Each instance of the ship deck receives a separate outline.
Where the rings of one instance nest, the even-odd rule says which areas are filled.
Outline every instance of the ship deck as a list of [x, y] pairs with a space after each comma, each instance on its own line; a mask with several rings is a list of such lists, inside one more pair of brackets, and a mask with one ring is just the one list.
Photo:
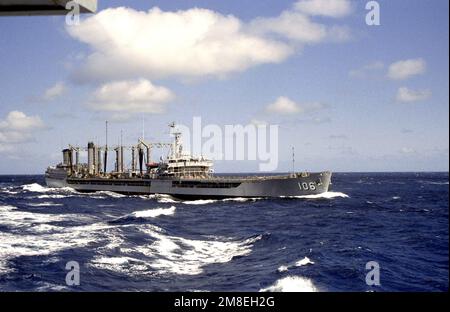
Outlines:
[[150, 177], [146, 176], [142, 177], [103, 177], [99, 176], [95, 177], [68, 177], [68, 180], [75, 181], [83, 181], [98, 182], [100, 183], [105, 182], [109, 182], [113, 181], [117, 183], [124, 182], [136, 182], [143, 182], [141, 183], [149, 182], [153, 180], [161, 180], [190, 181], [197, 180], [212, 182], [216, 181], [221, 182], [234, 182], [257, 181], [273, 180], [288, 179], [300, 177], [307, 177], [312, 174], [305, 172], [295, 173], [296, 174], [288, 173], [284, 174], [262, 175], [222, 175], [200, 176], [195, 177], [191, 176], [185, 176], [181, 177], [173, 176], [164, 176]]

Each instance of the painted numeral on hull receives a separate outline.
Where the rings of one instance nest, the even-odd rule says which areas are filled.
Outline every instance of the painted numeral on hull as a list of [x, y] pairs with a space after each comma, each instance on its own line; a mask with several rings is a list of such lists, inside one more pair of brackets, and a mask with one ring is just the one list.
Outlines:
[[298, 182], [299, 189], [305, 191], [309, 190], [314, 191], [316, 190], [316, 183], [314, 182], [306, 183], [308, 182], [301, 182], [303, 183]]

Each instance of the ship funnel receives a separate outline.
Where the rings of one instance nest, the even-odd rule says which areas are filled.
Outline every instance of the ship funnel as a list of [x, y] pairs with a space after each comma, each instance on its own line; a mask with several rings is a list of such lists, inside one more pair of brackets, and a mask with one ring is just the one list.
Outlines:
[[69, 149], [65, 149], [62, 151], [63, 155], [63, 165], [66, 166], [70, 166], [70, 158], [71, 150]]
[[94, 173], [95, 168], [94, 165], [94, 144], [93, 142], [89, 142], [88, 145], [88, 171], [89, 175], [93, 175]]

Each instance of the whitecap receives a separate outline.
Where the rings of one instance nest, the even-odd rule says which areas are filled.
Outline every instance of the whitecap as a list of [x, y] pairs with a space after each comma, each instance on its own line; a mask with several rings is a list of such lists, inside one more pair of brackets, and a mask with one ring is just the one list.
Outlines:
[[53, 190], [49, 188], [48, 188], [36, 183], [31, 183], [33, 184], [22, 185], [23, 190], [27, 191], [32, 192], [44, 193]]
[[134, 274], [138, 273], [140, 274], [144, 274], [149, 270], [145, 262], [141, 260], [129, 257], [114, 257], [100, 256], [96, 256], [88, 265], [88, 266], [110, 271], [119, 272], [123, 274]]
[[54, 194], [49, 194], [51, 195], [46, 194], [44, 195], [40, 195], [36, 197], [39, 199], [60, 199], [72, 197], [73, 196], [68, 195]]
[[169, 195], [161, 194], [156, 194], [155, 197], [159, 203], [178, 203], [180, 202], [174, 199], [174, 198]]
[[13, 195], [19, 194], [20, 193], [16, 191], [12, 191], [8, 189], [4, 189], [0, 190], [0, 192], [8, 194]]
[[[323, 199], [342, 198], [348, 198], [350, 197], [346, 194], [341, 192], [333, 192], [329, 191], [331, 192], [327, 192], [319, 194], [308, 195], [292, 196], [287, 196], [284, 198], [290, 198], [309, 199], [318, 199], [325, 198]], [[284, 197], [283, 195], [282, 198]]]
[[251, 201], [256, 201], [262, 199], [261, 197], [243, 197], [237, 197], [233, 198], [228, 198], [221, 200], [225, 202], [230, 201], [242, 202]]
[[63, 206], [63, 204], [59, 204], [51, 202], [44, 202], [40, 203], [27, 203], [27, 206], [34, 207], [48, 207], [55, 206], [53, 207], [59, 206]]
[[108, 196], [114, 198], [123, 198], [127, 196], [125, 195], [110, 191], [99, 191], [95, 193], [98, 194], [99, 194]]
[[172, 215], [175, 213], [176, 207], [174, 206], [169, 207], [171, 208], [159, 208], [147, 210], [137, 211], [133, 212], [132, 215], [139, 218], [154, 218], [162, 215], [166, 215], [167, 216]]
[[272, 285], [266, 288], [260, 289], [260, 292], [317, 292], [318, 290], [310, 279], [298, 276], [288, 276], [278, 280]]
[[143, 245], [132, 248], [120, 248], [127, 255], [134, 255], [137, 253], [149, 258], [147, 262], [148, 267], [156, 271], [161, 274], [197, 275], [202, 273], [204, 266], [215, 263], [225, 263], [231, 261], [234, 257], [250, 255], [253, 246], [256, 241], [262, 239], [262, 235], [250, 238], [240, 241], [227, 240], [222, 238], [222, 241], [214, 240], [196, 240], [167, 235], [164, 230], [156, 226], [148, 224], [138, 229], [156, 240], [150, 244]]
[[313, 264], [315, 263], [308, 258], [309, 257], [304, 257], [304, 258], [300, 260], [295, 263], [295, 267], [296, 265], [297, 267], [311, 264]]
[[52, 188], [41, 185], [37, 183], [33, 183], [31, 184], [22, 185], [22, 189], [25, 191], [37, 193], [45, 193], [54, 192], [73, 193], [78, 193], [77, 191], [70, 187], [56, 188]]
[[56, 291], [60, 292], [65, 290], [69, 290], [69, 287], [63, 285], [59, 285], [45, 282], [40, 282], [41, 286], [37, 287], [35, 291], [42, 292]]
[[309, 257], [304, 257], [303, 259], [299, 260], [292, 264], [288, 265], [283, 265], [278, 268], [277, 271], [281, 273], [281, 272], [285, 272], [294, 267], [298, 267], [307, 265], [311, 265], [315, 263], [308, 258]]
[[214, 203], [218, 201], [218, 200], [209, 199], [206, 199], [202, 200], [197, 200], [189, 201], [185, 201], [181, 202], [184, 204], [191, 205], [202, 205]]
[[0, 232], [0, 274], [4, 273], [9, 271], [8, 264], [9, 259], [25, 256], [50, 255], [65, 249], [83, 247], [94, 242], [98, 243], [104, 241], [111, 242], [117, 237], [116, 228], [100, 223], [79, 226], [67, 227], [57, 226], [50, 223], [61, 221], [88, 221], [93, 219], [89, 216], [77, 214], [54, 214], [34, 213], [20, 210], [13, 206], [0, 206], [0, 225], [12, 228], [15, 232]]

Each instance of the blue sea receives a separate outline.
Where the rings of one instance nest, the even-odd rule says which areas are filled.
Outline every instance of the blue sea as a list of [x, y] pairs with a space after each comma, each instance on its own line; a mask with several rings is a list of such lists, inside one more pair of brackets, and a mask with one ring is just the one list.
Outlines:
[[[448, 291], [449, 263], [449, 173], [336, 173], [330, 191], [320, 196], [285, 199], [242, 198], [219, 200], [180, 201], [166, 196], [125, 196], [108, 192], [83, 194], [70, 189], [52, 189], [45, 186], [43, 176], [0, 176], [0, 291], [272, 291]], [[79, 265], [79, 285], [66, 285], [66, 277], [73, 267], [65, 265], [74, 261]], [[379, 285], [367, 285], [365, 276], [374, 272], [366, 263], [375, 261], [379, 267]]]

